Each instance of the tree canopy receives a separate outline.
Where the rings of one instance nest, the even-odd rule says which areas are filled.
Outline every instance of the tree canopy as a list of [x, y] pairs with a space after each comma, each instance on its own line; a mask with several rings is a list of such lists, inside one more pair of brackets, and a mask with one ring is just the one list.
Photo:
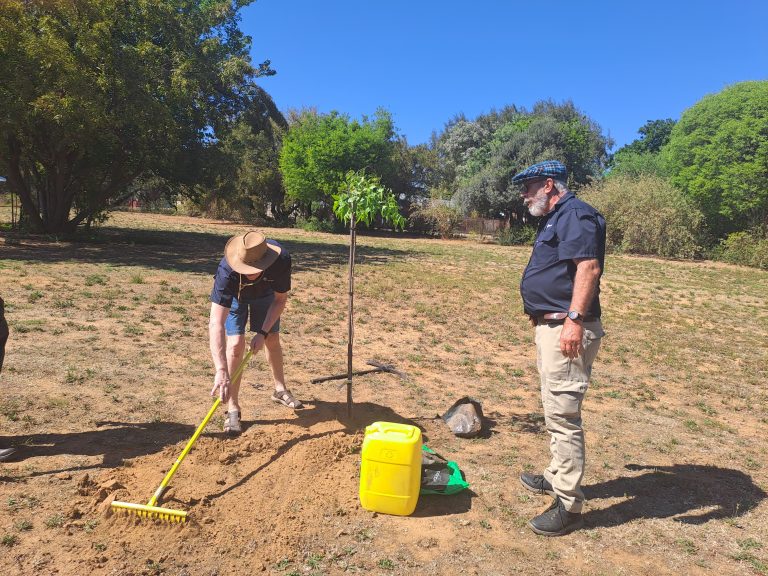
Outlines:
[[379, 176], [386, 186], [394, 174], [393, 156], [394, 144], [394, 127], [391, 116], [386, 110], [380, 108], [372, 119], [364, 118], [359, 122], [335, 111], [328, 114], [319, 114], [313, 110], [304, 110], [293, 118], [290, 129], [284, 138], [279, 160], [285, 186], [286, 200], [301, 205], [308, 213], [313, 202], [327, 205], [330, 214], [331, 198], [344, 187], [346, 175], [349, 171], [363, 170]]
[[705, 215], [710, 231], [719, 237], [736, 230], [743, 230], [762, 223], [768, 218], [768, 81], [751, 81], [732, 85], [719, 93], [707, 96], [684, 112], [680, 120], [671, 131], [669, 142], [662, 150], [662, 157], [673, 182], [695, 201]]
[[607, 160], [607, 151], [613, 143], [603, 134], [599, 125], [577, 109], [572, 102], [557, 104], [550, 101], [536, 103], [531, 112], [512, 106], [480, 116], [472, 122], [461, 116], [450, 122], [442, 134], [436, 138], [435, 147], [440, 160], [443, 180], [441, 186], [452, 191], [454, 201], [468, 211], [473, 210], [485, 215], [508, 215], [513, 212], [523, 213], [523, 206], [517, 189], [510, 183], [515, 173], [533, 163], [548, 159], [559, 159], [569, 167], [569, 184], [578, 187], [601, 175]]
[[0, 171], [6, 173], [10, 189], [18, 194], [32, 230], [54, 233], [68, 232], [125, 199], [131, 192], [128, 185], [142, 174], [152, 174], [172, 182], [194, 182], [200, 179], [201, 157], [223, 123], [244, 108], [253, 94], [253, 78], [274, 73], [267, 62], [254, 69], [249, 58], [250, 39], [238, 29], [238, 10], [248, 3], [242, 0], [92, 0], [88, 2], [55, 2], [8, 0], [0, 8]]

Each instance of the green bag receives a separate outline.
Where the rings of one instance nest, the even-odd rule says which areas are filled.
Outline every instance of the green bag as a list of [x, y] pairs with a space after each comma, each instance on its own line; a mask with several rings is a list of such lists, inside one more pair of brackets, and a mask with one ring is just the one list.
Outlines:
[[422, 444], [422, 467], [420, 495], [429, 494], [452, 495], [468, 488], [469, 484], [465, 479], [463, 473], [455, 462], [447, 460], [426, 446]]

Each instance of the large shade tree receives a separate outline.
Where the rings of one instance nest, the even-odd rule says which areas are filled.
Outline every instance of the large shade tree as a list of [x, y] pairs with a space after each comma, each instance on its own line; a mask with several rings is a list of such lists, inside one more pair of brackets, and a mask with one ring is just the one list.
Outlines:
[[[569, 184], [577, 188], [600, 176], [604, 170], [612, 140], [603, 135], [599, 125], [575, 107], [572, 102], [558, 104], [545, 100], [536, 104], [530, 112], [513, 106], [482, 116], [471, 122], [461, 119], [450, 124], [435, 144], [444, 167], [443, 174], [447, 181], [441, 187], [455, 190], [454, 202], [468, 211], [473, 210], [483, 215], [493, 216], [517, 214], [522, 217], [524, 210], [518, 189], [510, 183], [514, 174], [528, 165], [547, 159], [559, 159], [569, 167]], [[455, 180], [450, 182], [453, 173]]]
[[709, 95], [684, 112], [680, 120], [672, 129], [669, 142], [661, 152], [673, 182], [698, 204], [704, 214], [711, 232], [720, 237], [734, 231], [745, 230], [753, 226], [768, 223], [768, 81], [751, 81], [732, 85], [716, 94]]
[[266, 62], [254, 69], [249, 58], [250, 39], [238, 29], [239, 10], [247, 0], [99, 0], [79, 1], [8, 0], [0, 4], [0, 171], [7, 176], [10, 190], [18, 194], [31, 230], [53, 233], [71, 232], [80, 224], [121, 203], [131, 192], [129, 185], [140, 175], [150, 173], [169, 182], [194, 182], [205, 164], [199, 160], [223, 123], [247, 104], [256, 76], [274, 73]]
[[331, 214], [332, 196], [344, 188], [346, 175], [349, 171], [366, 170], [380, 176], [382, 183], [388, 186], [395, 176], [396, 166], [394, 162], [395, 134], [391, 115], [384, 109], [377, 110], [373, 118], [363, 118], [360, 122], [336, 111], [326, 114], [320, 114], [310, 109], [293, 115], [289, 132], [285, 135], [280, 155], [280, 165], [285, 186], [286, 200], [301, 208], [306, 215], [310, 215], [313, 206], [325, 206], [325, 213], [317, 214], [325, 218]]

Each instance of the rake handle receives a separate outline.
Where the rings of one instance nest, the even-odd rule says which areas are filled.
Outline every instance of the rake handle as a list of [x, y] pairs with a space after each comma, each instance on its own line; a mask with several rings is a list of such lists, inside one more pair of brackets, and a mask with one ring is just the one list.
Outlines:
[[[221, 402], [221, 398], [217, 397], [207, 414], [196, 430], [175, 462], [164, 478], [147, 505], [150, 506], [155, 506], [161, 497], [171, 479], [186, 456], [191, 450], [194, 444], [205, 428]], [[231, 377], [229, 381], [235, 381], [239, 378], [252, 355], [250, 348]]]

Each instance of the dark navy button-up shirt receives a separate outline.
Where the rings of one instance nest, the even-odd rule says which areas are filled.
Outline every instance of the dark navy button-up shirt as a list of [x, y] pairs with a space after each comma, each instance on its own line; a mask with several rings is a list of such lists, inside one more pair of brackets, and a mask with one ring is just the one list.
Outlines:
[[227, 308], [231, 308], [233, 299], [236, 298], [240, 301], [248, 301], [269, 295], [274, 292], [283, 293], [290, 291], [291, 287], [291, 270], [292, 266], [291, 257], [287, 250], [274, 240], [268, 239], [267, 243], [283, 248], [276, 261], [268, 267], [256, 281], [251, 281], [231, 268], [225, 258], [221, 259], [214, 278], [214, 283], [210, 298], [211, 302], [218, 304]]
[[[602, 271], [604, 267], [606, 228], [604, 217], [592, 207], [569, 192], [559, 200], [551, 212], [541, 220], [531, 256], [522, 278], [520, 288], [525, 312], [530, 315], [538, 316], [551, 312], [565, 312], [569, 309], [573, 293], [573, 285], [576, 269], [574, 259], [598, 259]], [[597, 290], [589, 310], [579, 311], [586, 316], [600, 317], [599, 280]]]

